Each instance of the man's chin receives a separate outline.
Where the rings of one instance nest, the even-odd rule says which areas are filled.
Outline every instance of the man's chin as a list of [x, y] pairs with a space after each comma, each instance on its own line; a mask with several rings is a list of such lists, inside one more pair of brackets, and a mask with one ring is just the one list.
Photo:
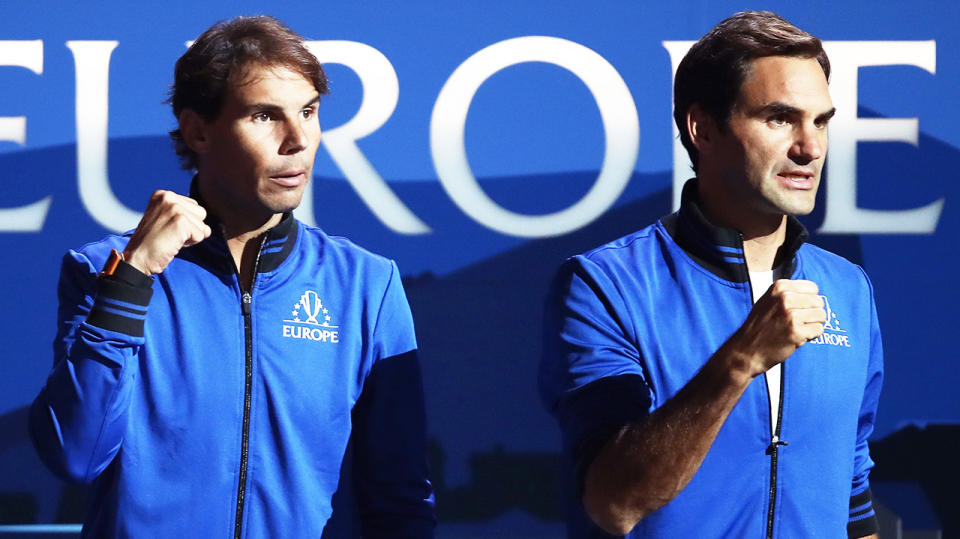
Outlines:
[[808, 203], [800, 204], [792, 204], [782, 209], [784, 214], [794, 216], [802, 216], [809, 215], [814, 209], [816, 205], [812, 202]]
[[810, 214], [815, 209], [816, 190], [811, 191], [795, 192], [782, 194], [776, 198], [772, 198], [771, 201], [781, 214], [796, 216], [801, 216]]
[[283, 214], [294, 211], [300, 204], [300, 200], [299, 197], [295, 203], [285, 204], [277, 204], [269, 205], [268, 207], [271, 212], [275, 214], [279, 213]]
[[284, 213], [292, 211], [300, 205], [304, 193], [302, 188], [297, 190], [281, 193], [275, 193], [270, 196], [264, 198], [262, 201], [265, 207], [273, 213]]

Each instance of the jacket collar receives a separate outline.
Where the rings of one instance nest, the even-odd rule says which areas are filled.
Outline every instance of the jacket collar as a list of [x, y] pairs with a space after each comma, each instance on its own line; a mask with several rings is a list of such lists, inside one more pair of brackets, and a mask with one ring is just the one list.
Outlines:
[[[299, 228], [292, 212], [286, 212], [279, 223], [267, 231], [262, 238], [257, 266], [257, 273], [265, 273], [273, 271], [290, 255], [296, 243]], [[208, 211], [205, 222], [212, 230], [211, 236], [202, 242], [187, 249], [203, 260], [205, 264], [221, 273], [232, 274], [237, 271], [228, 248], [221, 223], [217, 216]], [[190, 197], [206, 208], [197, 186], [197, 176], [193, 177], [190, 188]]]
[[[697, 263], [714, 274], [729, 281], [740, 283], [747, 282], [749, 277], [744, 255], [742, 234], [738, 230], [718, 226], [709, 221], [701, 209], [697, 186], [697, 178], [687, 181], [682, 191], [680, 210], [661, 219], [661, 223], [677, 244]], [[785, 240], [777, 254], [777, 259], [781, 264], [785, 264], [783, 274], [788, 276], [793, 274], [796, 267], [796, 252], [806, 240], [808, 235], [802, 224], [794, 216], [788, 216]]]

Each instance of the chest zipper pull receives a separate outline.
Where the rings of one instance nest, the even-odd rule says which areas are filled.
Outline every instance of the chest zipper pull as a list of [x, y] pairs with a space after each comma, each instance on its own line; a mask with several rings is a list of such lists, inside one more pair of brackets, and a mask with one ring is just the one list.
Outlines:
[[250, 292], [244, 292], [242, 296], [242, 313], [245, 315], [249, 315], [251, 312], [251, 302], [252, 300]]
[[767, 453], [768, 454], [772, 453], [778, 446], [786, 446], [790, 444], [787, 441], [779, 439], [779, 437], [775, 435], [772, 439], [770, 445], [768, 446]]

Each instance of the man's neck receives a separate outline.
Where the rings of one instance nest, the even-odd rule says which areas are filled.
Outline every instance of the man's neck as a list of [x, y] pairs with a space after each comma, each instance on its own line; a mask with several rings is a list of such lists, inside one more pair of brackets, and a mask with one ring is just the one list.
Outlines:
[[784, 243], [786, 235], [786, 217], [782, 216], [780, 225], [771, 233], [751, 236], [743, 232], [743, 242], [744, 256], [749, 271], [767, 271], [775, 268], [777, 254]]
[[785, 241], [787, 220], [785, 215], [764, 214], [756, 211], [739, 207], [724, 198], [728, 193], [715, 193], [706, 188], [703, 181], [699, 181], [699, 196], [701, 209], [708, 220], [716, 225], [737, 230], [742, 235], [745, 260], [749, 271], [768, 271], [775, 267], [777, 254]]
[[223, 230], [227, 245], [237, 269], [241, 285], [245, 290], [249, 290], [252, 285], [256, 268], [256, 262], [261, 244], [258, 240], [262, 235], [279, 223], [282, 218], [282, 214], [275, 214], [262, 225], [254, 228], [247, 224], [241, 224], [233, 223], [233, 227], [225, 220], [221, 219]]
[[228, 247], [237, 269], [242, 287], [247, 290], [252, 283], [255, 270], [256, 260], [260, 245], [258, 240], [265, 232], [279, 224], [283, 217], [282, 213], [266, 215], [257, 215], [253, 212], [247, 212], [230, 207], [228, 202], [214, 193], [206, 193], [205, 182], [199, 181], [198, 188], [206, 210], [217, 218]]

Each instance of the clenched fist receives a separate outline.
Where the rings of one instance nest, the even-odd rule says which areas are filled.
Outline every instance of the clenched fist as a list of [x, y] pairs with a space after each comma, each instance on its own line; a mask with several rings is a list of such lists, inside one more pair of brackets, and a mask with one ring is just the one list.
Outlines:
[[799, 347], [822, 334], [826, 316], [823, 300], [818, 294], [818, 287], [813, 281], [799, 280], [777, 280], [756, 303], [744, 323], [727, 343], [742, 354], [747, 362], [745, 366], [751, 376], [756, 376], [787, 359]]
[[123, 254], [125, 261], [148, 276], [161, 273], [183, 247], [193, 245], [202, 241], [211, 234], [211, 228], [204, 223], [206, 212], [195, 200], [170, 191], [158, 190], [151, 197], [147, 207]]

